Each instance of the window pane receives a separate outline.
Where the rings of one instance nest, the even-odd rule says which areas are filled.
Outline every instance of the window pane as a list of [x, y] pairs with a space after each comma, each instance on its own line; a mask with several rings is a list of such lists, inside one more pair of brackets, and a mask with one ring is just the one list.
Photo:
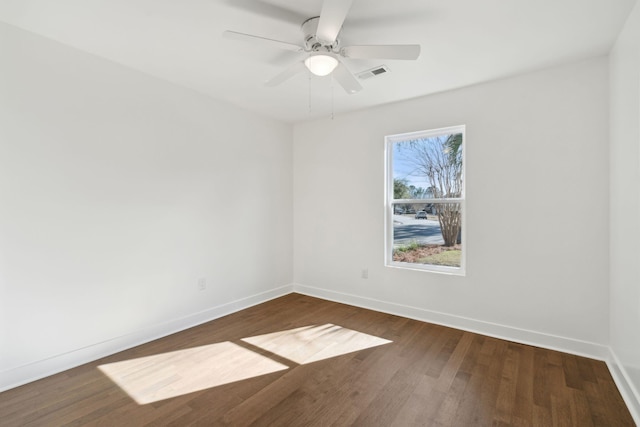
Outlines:
[[463, 160], [462, 133], [455, 133], [396, 142], [393, 146], [393, 169], [394, 199], [452, 198], [462, 198], [463, 178]]
[[461, 267], [462, 242], [461, 237], [461, 204], [453, 202], [447, 203], [411, 203], [393, 204], [393, 238], [392, 261], [397, 262], [455, 267]]

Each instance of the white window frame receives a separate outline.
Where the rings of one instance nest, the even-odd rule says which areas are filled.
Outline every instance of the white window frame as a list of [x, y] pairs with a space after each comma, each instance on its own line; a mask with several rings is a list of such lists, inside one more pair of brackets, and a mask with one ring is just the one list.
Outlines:
[[[466, 232], [466, 168], [466, 125], [460, 125], [443, 128], [393, 135], [385, 136], [385, 266], [390, 267], [439, 273], [466, 276], [466, 249], [467, 245]], [[395, 143], [411, 140], [434, 137], [462, 133], [463, 140], [462, 145], [462, 171], [463, 177], [461, 198], [417, 199], [394, 199], [393, 158], [393, 147]], [[393, 226], [394, 204], [413, 203], [445, 203], [448, 202], [460, 203], [462, 212], [461, 217], [461, 267], [453, 267], [393, 261], [394, 230]]]

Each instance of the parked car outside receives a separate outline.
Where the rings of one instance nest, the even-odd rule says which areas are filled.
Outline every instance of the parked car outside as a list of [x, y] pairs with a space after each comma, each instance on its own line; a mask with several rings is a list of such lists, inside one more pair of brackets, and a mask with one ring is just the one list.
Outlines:
[[415, 219], [427, 219], [427, 212], [425, 211], [418, 211], [415, 215]]

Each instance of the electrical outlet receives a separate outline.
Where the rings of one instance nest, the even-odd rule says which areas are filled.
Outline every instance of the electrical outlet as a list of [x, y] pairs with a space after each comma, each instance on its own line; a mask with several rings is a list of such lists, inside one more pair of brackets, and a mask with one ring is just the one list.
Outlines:
[[199, 291], [203, 291], [206, 290], [206, 278], [202, 277], [198, 279], [198, 283], [197, 286]]
[[368, 279], [368, 270], [369, 269], [365, 268], [363, 270], [362, 268], [361, 277], [364, 279]]

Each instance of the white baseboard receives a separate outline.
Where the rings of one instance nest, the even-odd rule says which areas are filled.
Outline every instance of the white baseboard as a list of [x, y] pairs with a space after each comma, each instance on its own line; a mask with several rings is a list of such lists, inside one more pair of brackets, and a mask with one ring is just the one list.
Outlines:
[[610, 352], [607, 362], [607, 365], [618, 388], [636, 424], [640, 427], [640, 393], [627, 373], [624, 365], [620, 363], [619, 359], [611, 347]]
[[298, 284], [293, 284], [293, 291], [302, 294], [400, 316], [459, 329], [484, 335], [524, 344], [555, 350], [604, 361], [608, 360], [610, 352], [607, 346], [595, 343], [584, 341], [503, 325], [478, 320], [394, 303]]
[[136, 331], [82, 348], [0, 372], [0, 392], [64, 371], [101, 358], [172, 334], [261, 303], [291, 293], [294, 285], [286, 285], [281, 287], [219, 305], [202, 311]]

